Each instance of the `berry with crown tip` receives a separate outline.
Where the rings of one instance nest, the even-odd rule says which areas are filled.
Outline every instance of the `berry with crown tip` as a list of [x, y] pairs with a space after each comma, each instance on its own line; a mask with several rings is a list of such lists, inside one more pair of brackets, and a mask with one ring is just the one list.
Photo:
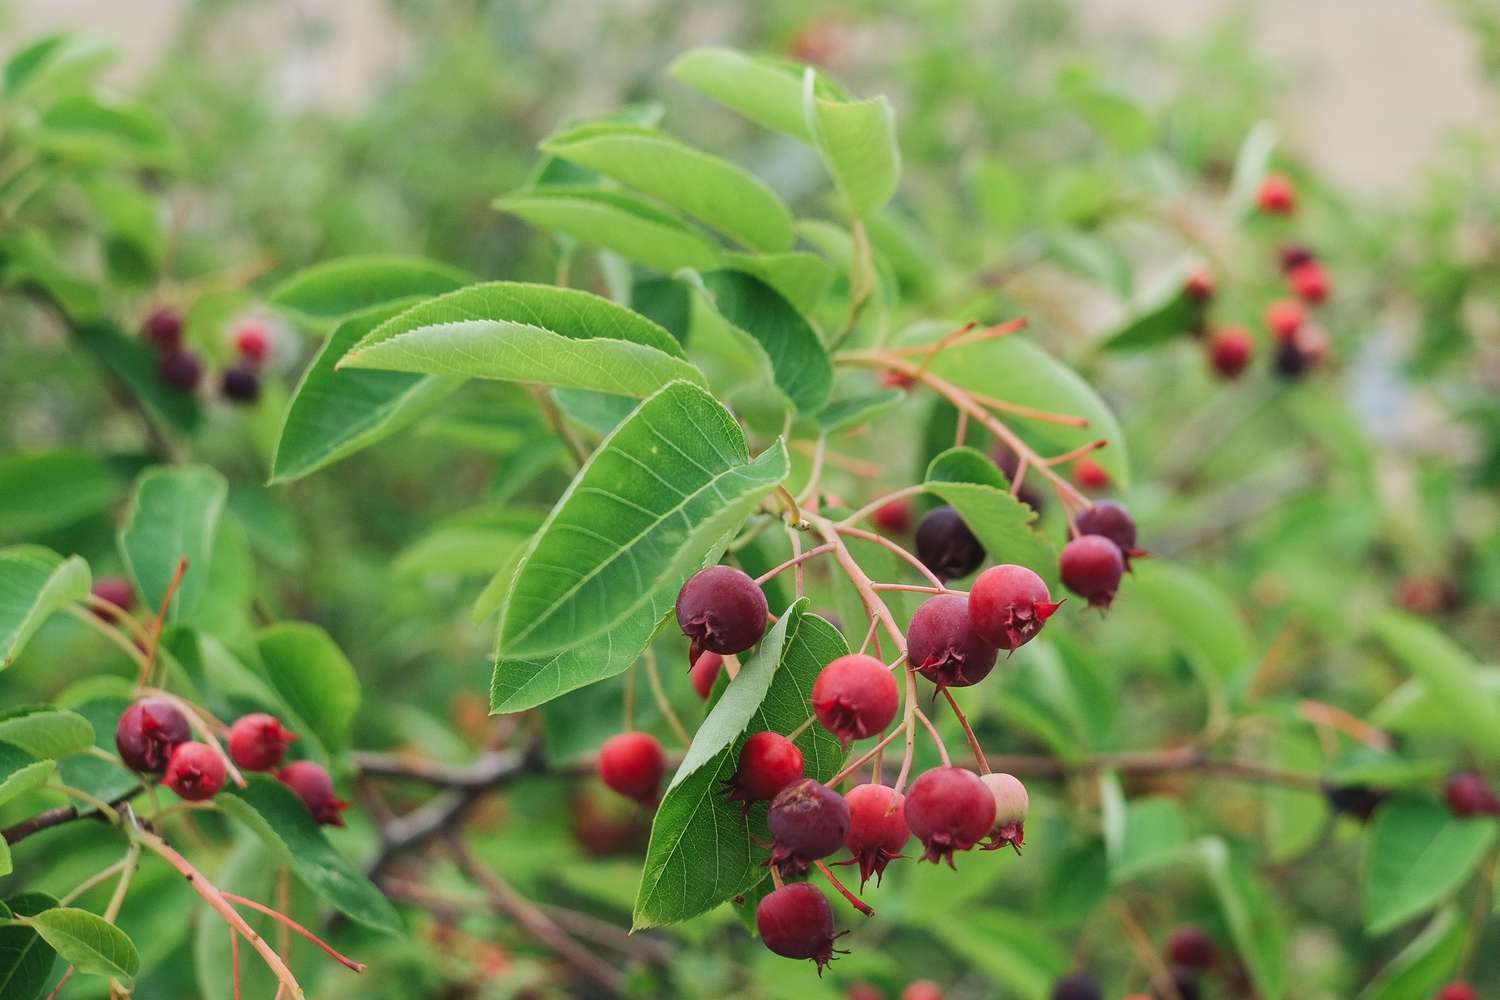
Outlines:
[[1286, 175], [1279, 173], [1270, 173], [1263, 179], [1257, 193], [1257, 203], [1263, 213], [1277, 215], [1289, 215], [1294, 213], [1296, 208], [1296, 192], [1292, 182]]
[[939, 687], [967, 687], [982, 681], [992, 670], [998, 655], [997, 647], [979, 636], [971, 619], [969, 599], [960, 594], [944, 594], [929, 598], [914, 613], [908, 628], [908, 661], [912, 667]]
[[645, 804], [655, 800], [666, 766], [665, 757], [660, 742], [652, 735], [637, 730], [614, 735], [602, 745], [597, 758], [597, 771], [606, 786], [617, 793]]
[[741, 570], [723, 565], [715, 565], [699, 571], [685, 582], [679, 593], [676, 604], [676, 614], [679, 625], [691, 641], [689, 658], [692, 663], [705, 651], [728, 655], [742, 653], [761, 639], [769, 618], [769, 609], [764, 593], [754, 580]]
[[[129, 612], [135, 604], [135, 592], [131, 583], [122, 576], [98, 577], [91, 589], [91, 594], [95, 597], [107, 601], [125, 612]], [[104, 621], [114, 621], [117, 615], [110, 608], [92, 608], [94, 615]]]
[[211, 798], [221, 790], [226, 780], [227, 772], [223, 758], [214, 749], [203, 743], [188, 740], [173, 748], [162, 782], [180, 797], [188, 801], [203, 801]]
[[265, 713], [253, 713], [241, 717], [231, 726], [228, 743], [229, 753], [236, 765], [242, 769], [252, 771], [267, 771], [278, 765], [284, 757], [290, 743], [296, 740], [297, 736], [285, 728], [275, 716]]
[[981, 639], [1001, 649], [1012, 651], [1034, 638], [1061, 604], [1052, 602], [1046, 584], [1034, 571], [1016, 564], [1004, 564], [987, 569], [974, 583], [968, 598], [968, 612], [975, 632]]
[[723, 655], [711, 652], [704, 652], [694, 660], [690, 672], [692, 685], [701, 699], [708, 700], [723, 666]]
[[1476, 989], [1465, 982], [1453, 982], [1442, 987], [1435, 996], [1435, 1000], [1479, 1000], [1479, 995]]
[[1374, 813], [1387, 799], [1388, 793], [1381, 789], [1361, 784], [1348, 785], [1324, 785], [1324, 795], [1330, 806], [1335, 812], [1350, 815], [1363, 821], [1368, 821]]
[[1211, 937], [1199, 926], [1192, 924], [1185, 924], [1175, 929], [1170, 936], [1166, 948], [1166, 955], [1171, 964], [1188, 968], [1207, 970], [1213, 966], [1217, 957], [1217, 949]]
[[242, 324], [235, 334], [235, 345], [239, 354], [255, 365], [263, 362], [269, 353], [271, 341], [269, 332], [265, 326], [254, 322]]
[[1100, 535], [1114, 542], [1124, 556], [1125, 568], [1129, 571], [1131, 558], [1145, 557], [1148, 553], [1137, 547], [1137, 528], [1132, 516], [1123, 505], [1107, 499], [1096, 502], [1075, 517], [1072, 523], [1080, 535]]
[[1023, 783], [1011, 774], [998, 772], [981, 775], [981, 780], [992, 794], [996, 807], [994, 824], [990, 832], [990, 838], [984, 845], [984, 850], [996, 850], [1009, 845], [1019, 854], [1024, 842], [1024, 823], [1029, 811], [1029, 795]]
[[908, 498], [897, 498], [882, 505], [873, 512], [872, 519], [876, 526], [884, 531], [896, 534], [904, 534], [910, 529], [912, 514], [912, 504]]
[[192, 392], [197, 386], [202, 376], [202, 364], [196, 353], [185, 349], [165, 354], [158, 361], [157, 371], [159, 379], [166, 386], [176, 391], [185, 393]]
[[1086, 970], [1078, 970], [1063, 977], [1055, 983], [1051, 995], [1051, 1000], [1102, 1000], [1102, 994], [1096, 978]]
[[1208, 355], [1211, 366], [1217, 374], [1226, 379], [1236, 378], [1247, 368], [1254, 354], [1254, 341], [1245, 329], [1238, 327], [1225, 327], [1211, 333], [1208, 343]]
[[772, 953], [788, 958], [814, 960], [819, 972], [833, 959], [836, 938], [832, 908], [821, 890], [807, 882], [796, 882], [776, 888], [761, 899], [756, 910], [756, 926], [761, 940]]
[[1450, 775], [1445, 782], [1444, 797], [1453, 815], [1462, 818], [1500, 815], [1500, 800], [1483, 776], [1473, 771], [1458, 771]]
[[[1020, 470], [1020, 456], [1011, 448], [1002, 442], [996, 445], [991, 456], [996, 465], [1005, 475], [1008, 481], [1014, 482]], [[1032, 481], [1023, 480], [1022, 486], [1016, 494], [1016, 498], [1030, 507], [1039, 514], [1042, 512], [1045, 502], [1043, 493], [1037, 489]]]
[[298, 795], [318, 824], [343, 827], [344, 823], [341, 814], [350, 805], [336, 795], [331, 777], [326, 769], [315, 762], [304, 760], [287, 765], [277, 775], [278, 780]]
[[782, 734], [771, 731], [760, 731], [750, 736], [741, 747], [736, 773], [728, 780], [731, 787], [730, 800], [744, 802], [747, 808], [751, 802], [772, 800], [785, 788], [804, 775], [804, 756], [794, 742]]
[[1211, 300], [1215, 294], [1215, 283], [1211, 273], [1205, 269], [1196, 271], [1189, 276], [1184, 285], [1184, 290], [1188, 297], [1197, 303], [1205, 303]]
[[966, 576], [978, 568], [985, 560], [985, 549], [954, 508], [950, 506], [941, 506], [929, 511], [922, 519], [916, 531], [916, 553], [920, 561], [939, 579], [949, 580]]
[[1091, 492], [1098, 492], [1109, 488], [1111, 481], [1109, 473], [1096, 461], [1086, 456], [1077, 460], [1074, 465], [1074, 478], [1080, 487]]
[[1326, 270], [1320, 262], [1312, 260], [1292, 268], [1287, 275], [1288, 284], [1296, 296], [1309, 304], [1316, 305], [1325, 302], [1331, 291], [1330, 282]]
[[850, 818], [849, 827], [845, 842], [861, 872], [861, 889], [872, 875], [877, 878], [878, 886], [888, 864], [895, 859], [907, 857], [901, 852], [912, 836], [904, 815], [904, 796], [884, 784], [867, 783], [856, 786], [844, 795]]
[[1124, 556], [1118, 545], [1101, 535], [1083, 534], [1069, 541], [1061, 553], [1059, 563], [1062, 582], [1072, 591], [1087, 600], [1090, 607], [1108, 608], [1116, 595], [1117, 589], [1125, 570]]
[[954, 852], [970, 850], [992, 831], [995, 822], [996, 802], [990, 788], [973, 772], [958, 767], [943, 766], [924, 772], [913, 784], [904, 801], [905, 818], [913, 834], [923, 843], [925, 850], [922, 860], [937, 862], [946, 861], [952, 868]]
[[785, 787], [773, 798], [768, 814], [768, 825], [774, 843], [770, 864], [779, 868], [783, 875], [794, 876], [804, 873], [810, 864], [839, 850], [844, 844], [850, 823], [850, 812], [841, 795], [816, 780], [804, 778]]
[[149, 697], [135, 702], [123, 712], [117, 725], [116, 745], [122, 759], [131, 768], [141, 773], [160, 774], [165, 770], [174, 749], [191, 738], [191, 730], [185, 714], [167, 698]]
[[1264, 321], [1267, 328], [1278, 342], [1284, 343], [1290, 341], [1303, 326], [1306, 320], [1306, 309], [1300, 301], [1293, 299], [1272, 301], [1266, 308]]
[[901, 995], [901, 1000], [944, 1000], [944, 994], [939, 984], [930, 980], [919, 980], [911, 983], [904, 989]]
[[260, 375], [254, 368], [244, 364], [237, 364], [223, 371], [221, 379], [221, 393], [226, 400], [237, 404], [248, 405], [257, 401], [260, 394]]
[[864, 654], [855, 653], [838, 657], [825, 666], [816, 679], [811, 694], [811, 703], [818, 721], [845, 743], [871, 736], [885, 729], [894, 718], [899, 708], [899, 689], [890, 669], [878, 659]]
[[181, 313], [170, 307], [163, 306], [152, 311], [147, 317], [142, 328], [143, 335], [158, 351], [169, 353], [177, 351], [181, 346], [184, 329], [184, 322]]

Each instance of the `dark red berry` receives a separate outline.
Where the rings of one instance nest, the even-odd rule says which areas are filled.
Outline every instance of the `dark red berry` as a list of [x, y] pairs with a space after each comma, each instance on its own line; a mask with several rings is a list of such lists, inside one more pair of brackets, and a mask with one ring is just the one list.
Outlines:
[[1208, 343], [1209, 360], [1214, 370], [1223, 378], [1232, 379], [1238, 377], [1249, 364], [1254, 353], [1254, 342], [1248, 332], [1238, 327], [1225, 327], [1211, 334]]
[[981, 780], [991, 793], [996, 807], [995, 818], [989, 839], [983, 847], [987, 850], [995, 850], [1009, 845], [1019, 854], [1024, 842], [1024, 824], [1029, 812], [1029, 795], [1023, 783], [1012, 775], [1006, 773], [995, 772], [981, 775]]
[[180, 392], [191, 392], [197, 387], [202, 375], [202, 365], [197, 355], [190, 350], [178, 350], [164, 355], [158, 362], [158, 375], [161, 382], [168, 387]]
[[154, 697], [140, 700], [128, 707], [122, 714], [117, 726], [116, 744], [122, 760], [131, 768], [142, 773], [159, 774], [164, 771], [174, 749], [191, 738], [191, 730], [186, 716], [169, 699]]
[[1444, 794], [1450, 809], [1455, 816], [1463, 818], [1488, 815], [1500, 815], [1500, 800], [1484, 777], [1474, 771], [1459, 771], [1449, 776], [1445, 783]]
[[[96, 580], [91, 590], [92, 595], [105, 601], [128, 613], [135, 604], [135, 592], [130, 582], [122, 577], [103, 577]], [[117, 615], [111, 610], [103, 607], [94, 609], [94, 615], [106, 621], [113, 621]]]
[[1267, 175], [1263, 180], [1258, 191], [1257, 200], [1260, 210], [1268, 214], [1289, 215], [1296, 210], [1296, 192], [1291, 180], [1283, 174], [1273, 173]]
[[884, 991], [872, 984], [861, 982], [850, 985], [846, 993], [846, 1000], [888, 1000]]
[[224, 785], [227, 774], [225, 763], [221, 755], [204, 743], [189, 741], [178, 744], [172, 752], [163, 780], [164, 784], [182, 798], [189, 801], [202, 801], [212, 798]]
[[235, 335], [235, 344], [238, 352], [250, 362], [257, 364], [265, 360], [270, 348], [270, 338], [269, 331], [259, 323], [246, 323], [238, 329]]
[[765, 946], [775, 954], [788, 958], [814, 960], [820, 972], [833, 957], [835, 940], [833, 912], [828, 900], [818, 888], [806, 882], [798, 882], [781, 886], [764, 896], [757, 906], [756, 915], [757, 930]]
[[1289, 341], [1302, 327], [1306, 320], [1306, 310], [1300, 301], [1290, 299], [1274, 301], [1267, 308], [1265, 314], [1265, 325], [1279, 343]]
[[1311, 249], [1300, 245], [1287, 245], [1280, 250], [1279, 255], [1281, 268], [1284, 274], [1303, 264], [1316, 259], [1315, 255]]
[[1330, 295], [1330, 283], [1326, 270], [1319, 261], [1308, 261], [1290, 270], [1287, 275], [1288, 283], [1294, 293], [1305, 302], [1315, 305], [1323, 303]]
[[938, 578], [948, 580], [966, 576], [978, 568], [985, 560], [985, 549], [952, 506], [940, 506], [930, 511], [922, 518], [916, 533], [916, 553], [921, 562]]
[[279, 719], [267, 713], [254, 713], [239, 718], [230, 729], [228, 745], [230, 756], [237, 766], [245, 770], [264, 771], [272, 769], [281, 762], [290, 743], [297, 739], [296, 735], [283, 727]]
[[1324, 788], [1325, 797], [1332, 809], [1336, 812], [1353, 816], [1363, 821], [1368, 821], [1376, 810], [1381, 806], [1389, 795], [1384, 790], [1364, 785], [1329, 785]]
[[1479, 995], [1476, 989], [1465, 982], [1455, 982], [1443, 986], [1435, 996], [1435, 1000], [1479, 1000]]
[[1144, 557], [1147, 553], [1137, 547], [1137, 528], [1132, 516], [1121, 504], [1107, 500], [1100, 500], [1078, 514], [1072, 522], [1080, 535], [1100, 535], [1113, 541], [1120, 549], [1128, 571], [1131, 558]]
[[904, 796], [888, 786], [880, 784], [860, 784], [844, 795], [850, 818], [849, 827], [845, 842], [860, 870], [861, 888], [873, 874], [879, 883], [885, 869], [892, 860], [907, 856], [901, 853], [912, 835], [904, 816]]
[[616, 795], [606, 792], [590, 781], [571, 798], [569, 812], [570, 828], [574, 838], [586, 853], [595, 856], [607, 856], [623, 854], [638, 854], [648, 844], [650, 828], [647, 815], [640, 808]]
[[910, 529], [912, 514], [912, 504], [907, 498], [897, 498], [877, 508], [872, 516], [874, 523], [884, 531], [896, 534], [903, 534]]
[[709, 698], [723, 666], [723, 655], [711, 652], [703, 652], [693, 663], [690, 673], [692, 684], [699, 697], [705, 700]]
[[865, 738], [884, 730], [894, 718], [899, 708], [899, 689], [890, 669], [877, 658], [858, 653], [837, 657], [821, 671], [812, 689], [811, 702], [818, 721], [845, 742]]
[[297, 794], [319, 824], [343, 827], [344, 823], [341, 814], [349, 804], [336, 796], [331, 777], [325, 768], [313, 761], [296, 761], [282, 769], [277, 776], [279, 780]]
[[966, 687], [977, 683], [987, 676], [995, 664], [998, 654], [996, 646], [980, 637], [971, 620], [969, 599], [960, 594], [943, 594], [927, 599], [914, 614], [908, 628], [908, 661], [913, 668], [940, 687]]
[[901, 995], [901, 1000], [944, 1000], [944, 995], [940, 985], [930, 980], [919, 980], [909, 984], [903, 991]]
[[224, 398], [232, 402], [243, 404], [254, 403], [260, 396], [260, 376], [253, 368], [243, 364], [239, 364], [225, 370], [222, 376], [221, 389]]
[[1096, 978], [1086, 970], [1080, 970], [1066, 975], [1054, 985], [1050, 1000], [1102, 1000], [1102, 994]]
[[783, 735], [772, 731], [761, 731], [750, 736], [741, 747], [737, 770], [730, 782], [732, 789], [729, 799], [747, 804], [757, 801], [769, 801], [789, 785], [804, 775], [804, 756], [795, 743]]
[[1061, 604], [1051, 602], [1045, 582], [1031, 570], [1015, 564], [1005, 564], [987, 569], [974, 583], [968, 598], [968, 612], [974, 630], [981, 639], [1001, 649], [1014, 650], [1034, 637]]
[[770, 864], [779, 866], [784, 875], [796, 875], [805, 871], [810, 863], [833, 853], [843, 847], [850, 823], [850, 812], [841, 795], [815, 780], [804, 778], [786, 786], [772, 801], [768, 815], [768, 824], [774, 843]]
[[1074, 478], [1080, 487], [1091, 492], [1098, 492], [1109, 488], [1111, 480], [1109, 475], [1102, 465], [1090, 458], [1085, 457], [1077, 460], [1074, 466]]
[[908, 388], [915, 384], [915, 378], [909, 374], [889, 368], [881, 374], [881, 381], [884, 386], [892, 388]]
[[1454, 611], [1462, 605], [1463, 595], [1453, 581], [1440, 576], [1412, 576], [1401, 580], [1397, 590], [1397, 601], [1403, 608], [1416, 614], [1435, 615]]
[[979, 776], [963, 768], [945, 766], [926, 771], [914, 782], [904, 802], [905, 818], [912, 832], [926, 847], [923, 859], [934, 862], [947, 861], [952, 867], [954, 852], [970, 850], [993, 830], [996, 812], [995, 797]]
[[1083, 534], [1069, 541], [1062, 551], [1059, 563], [1062, 582], [1073, 592], [1086, 599], [1091, 607], [1109, 608], [1125, 570], [1123, 553], [1115, 543], [1100, 535]]
[[763, 592], [753, 579], [739, 569], [716, 564], [697, 573], [681, 587], [676, 604], [677, 620], [684, 633], [691, 639], [690, 662], [695, 662], [702, 651], [735, 655], [750, 648], [763, 636], [769, 617], [769, 609]]
[[178, 311], [169, 307], [160, 307], [148, 315], [143, 326], [143, 334], [152, 345], [162, 352], [174, 352], [179, 349], [182, 341], [184, 326], [183, 317]]
[[[1009, 482], [1014, 482], [1020, 470], [1020, 457], [1012, 448], [1002, 443], [996, 446], [992, 454], [992, 458], [996, 465], [1005, 475]], [[1035, 487], [1032, 482], [1023, 480], [1022, 488], [1016, 494], [1017, 498], [1038, 513], [1043, 510], [1044, 500], [1042, 492]]]
[[1170, 936], [1167, 944], [1166, 953], [1169, 960], [1173, 965], [1197, 969], [1207, 969], [1212, 967], [1217, 957], [1217, 949], [1211, 937], [1200, 926], [1189, 924], [1175, 929]]
[[[1175, 1000], [1201, 1000], [1201, 991], [1198, 974], [1195, 970], [1181, 967], [1174, 967], [1169, 970], [1169, 974], [1172, 980], [1175, 994]], [[1154, 995], [1157, 1000], [1168, 1000], [1168, 995], [1158, 990]]]
[[654, 801], [666, 768], [665, 758], [660, 742], [648, 733], [633, 731], [616, 735], [605, 742], [598, 754], [597, 771], [604, 783], [615, 792], [642, 802]]
[[1199, 270], [1190, 275], [1185, 284], [1185, 290], [1187, 295], [1196, 302], [1203, 303], [1212, 299], [1215, 293], [1215, 284], [1212, 276], [1207, 270]]

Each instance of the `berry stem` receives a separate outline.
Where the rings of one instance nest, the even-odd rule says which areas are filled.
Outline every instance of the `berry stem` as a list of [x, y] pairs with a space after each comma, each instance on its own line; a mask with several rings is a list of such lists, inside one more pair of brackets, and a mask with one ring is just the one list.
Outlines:
[[128, 611], [122, 607], [96, 594], [91, 593], [84, 596], [83, 602], [89, 609], [102, 612], [110, 617], [111, 621], [122, 623], [131, 636], [143, 642], [149, 638], [146, 627]]
[[915, 750], [915, 714], [917, 710], [916, 697], [915, 669], [908, 662], [905, 672], [906, 681], [904, 699], [904, 714], [902, 726], [905, 731], [905, 746], [903, 759], [894, 789], [898, 793], [902, 792], [911, 769]]
[[770, 865], [770, 873], [773, 886], [777, 889], [783, 888], [784, 883], [778, 865]]
[[158, 611], [150, 624], [145, 660], [137, 680], [137, 688], [145, 687], [150, 681], [154, 668], [167, 613], [188, 568], [189, 560], [183, 556], [179, 561], [164, 594]]
[[954, 443], [954, 447], [962, 447], [966, 441], [969, 419], [968, 413], [960, 411], [958, 415], [956, 423]]
[[923, 724], [936, 745], [941, 760], [944, 767], [951, 767], [952, 763], [944, 742], [930, 718], [918, 707], [915, 711], [916, 716]]
[[826, 877], [833, 886], [847, 901], [866, 917], [873, 917], [875, 913], [874, 909], [864, 902], [855, 894], [841, 883], [828, 866], [823, 861], [819, 860], [814, 862], [817, 869]]
[[1067, 463], [1108, 445], [1108, 440], [1100, 438], [1061, 454], [1045, 459], [1043, 464], [1053, 467]]
[[961, 709], [950, 689], [945, 685], [940, 688], [963, 730], [974, 754], [981, 774], [990, 774], [991, 770], [989, 763], [965, 714]]
[[226, 731], [223, 723], [213, 718], [188, 701], [162, 689], [147, 689], [143, 692], [169, 700], [188, 718], [190, 724], [196, 730], [203, 740], [223, 761], [230, 779], [239, 787], [246, 787], [247, 783], [239, 769], [223, 748], [214, 731], [216, 726], [220, 732]]
[[903, 547], [886, 537], [866, 530], [850, 526], [835, 526], [838, 533], [876, 543], [896, 554], [915, 568], [934, 586], [942, 587], [942, 581], [913, 554]]
[[231, 902], [254, 910], [273, 919], [289, 931], [297, 934], [312, 943], [336, 961], [355, 972], [363, 972], [367, 966], [340, 953], [292, 918], [270, 907], [253, 900], [228, 891], [221, 891], [223, 898]]
[[811, 466], [807, 482], [800, 495], [808, 508], [815, 511], [818, 509], [818, 489], [821, 483], [822, 473], [827, 452], [827, 445], [828, 435], [824, 433], [819, 435], [814, 447]]
[[65, 907], [92, 889], [120, 873], [126, 864], [126, 858], [122, 858], [86, 879], [60, 899], [59, 905]]
[[661, 681], [654, 651], [648, 646], [642, 654], [645, 664], [648, 681], [656, 704], [676, 736], [685, 748], [691, 744], [691, 736], [671, 705]]
[[[879, 627], [879, 620], [875, 617], [871, 615], [869, 627], [863, 640], [858, 650], [859, 654], [865, 654]], [[872, 590], [876, 588], [872, 584]]]
[[784, 486], [777, 485], [774, 492], [785, 508], [787, 516], [786, 521], [791, 527], [800, 530], [805, 530], [806, 520], [796, 500]]
[[945, 587], [939, 587], [907, 584], [875, 583], [871, 587], [878, 592], [903, 592], [922, 593], [936, 595], [947, 593], [967, 593], [958, 591], [952, 591]]
[[[834, 549], [834, 556], [858, 592], [867, 611], [871, 616], [879, 619], [900, 651], [904, 654], [906, 647], [905, 637], [888, 608], [872, 587], [872, 581], [853, 557], [840, 534], [881, 539], [867, 532], [849, 528], [841, 529], [827, 518], [814, 514], [809, 517], [811, 524]], [[914, 556], [897, 546], [892, 546], [914, 560]]]
[[1393, 747], [1393, 741], [1388, 734], [1341, 709], [1316, 700], [1304, 699], [1298, 703], [1298, 714], [1311, 723], [1335, 729], [1374, 749], [1389, 750]]
[[794, 742], [808, 730], [816, 719], [816, 715], [810, 715], [800, 724], [796, 728], [786, 735], [787, 740]]
[[1086, 427], [1090, 424], [1087, 418], [1054, 412], [1026, 406], [983, 394], [970, 393], [971, 398], [984, 406], [1022, 418], [1061, 426]]
[[789, 525], [785, 529], [788, 536], [793, 554], [794, 598], [801, 599], [805, 592], [805, 578], [804, 565], [801, 559], [802, 551], [801, 534]]
[[526, 388], [539, 407], [549, 428], [563, 444], [578, 468], [582, 468], [587, 462], [590, 456], [588, 449], [581, 443], [568, 425], [564, 416], [547, 388], [529, 384]]
[[880, 754], [883, 749], [901, 735], [907, 729], [907, 724], [904, 720], [899, 723], [872, 748], [848, 764], [826, 783], [832, 787], [847, 779], [866, 763]]
[[69, 612], [77, 618], [106, 637], [128, 655], [138, 666], [140, 673], [144, 674], [150, 668], [145, 655], [128, 637], [117, 628], [99, 618], [94, 612], [75, 604], [68, 607]]
[[862, 507], [856, 510], [840, 520], [837, 524], [842, 527], [856, 524], [868, 517], [881, 507], [896, 500], [921, 494], [927, 491], [927, 484], [916, 484], [888, 492], [877, 497]]
[[229, 932], [230, 942], [232, 983], [234, 1000], [241, 1000], [242, 995], [241, 988], [239, 941], [239, 935], [232, 930]]

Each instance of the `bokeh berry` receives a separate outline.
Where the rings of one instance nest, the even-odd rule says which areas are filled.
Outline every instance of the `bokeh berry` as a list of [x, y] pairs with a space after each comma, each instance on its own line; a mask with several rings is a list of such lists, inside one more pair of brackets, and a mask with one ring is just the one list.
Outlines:
[[1450, 775], [1445, 782], [1444, 793], [1447, 804], [1454, 815], [1461, 818], [1500, 815], [1500, 800], [1491, 786], [1482, 775], [1472, 771], [1459, 771]]
[[182, 314], [174, 308], [164, 306], [153, 310], [147, 317], [142, 328], [143, 335], [148, 342], [159, 351], [166, 353], [176, 352], [182, 344], [184, 325]]
[[1133, 518], [1125, 507], [1115, 501], [1103, 500], [1096, 502], [1078, 514], [1072, 521], [1079, 535], [1100, 535], [1114, 542], [1120, 549], [1128, 571], [1131, 559], [1145, 556], [1147, 552], [1137, 547], [1137, 527]]
[[1213, 940], [1204, 929], [1194, 924], [1186, 924], [1175, 929], [1169, 937], [1166, 949], [1166, 955], [1171, 964], [1187, 968], [1206, 970], [1214, 965], [1217, 955], [1217, 948]]
[[1317, 305], [1326, 301], [1331, 292], [1331, 284], [1326, 270], [1319, 261], [1311, 260], [1292, 268], [1287, 275], [1287, 281], [1294, 294], [1308, 304]]
[[1306, 310], [1300, 301], [1293, 299], [1273, 301], [1265, 310], [1265, 324], [1268, 330], [1278, 342], [1286, 342], [1291, 340], [1303, 326], [1306, 321]]
[[690, 673], [691, 683], [701, 699], [708, 700], [723, 666], [723, 655], [712, 652], [703, 652], [693, 662]]
[[1102, 993], [1097, 980], [1092, 973], [1086, 970], [1078, 970], [1064, 976], [1055, 983], [1051, 995], [1051, 1000], [1102, 1000]]
[[192, 392], [201, 380], [203, 367], [198, 355], [190, 350], [182, 349], [165, 354], [159, 359], [157, 369], [159, 380], [169, 388], [182, 393]]
[[258, 400], [261, 391], [259, 374], [254, 368], [244, 364], [237, 364], [223, 371], [221, 379], [221, 392], [224, 398], [234, 403], [248, 405]]
[[1226, 327], [1212, 332], [1208, 342], [1208, 355], [1211, 366], [1217, 374], [1226, 379], [1236, 378], [1247, 368], [1254, 354], [1254, 342], [1249, 333], [1241, 327]]
[[904, 534], [910, 530], [913, 510], [910, 500], [903, 498], [897, 498], [882, 505], [873, 512], [872, 519], [876, 526], [884, 531], [894, 534]]
[[950, 580], [966, 576], [982, 565], [986, 554], [982, 545], [955, 509], [950, 506], [941, 506], [929, 511], [922, 519], [916, 531], [916, 553], [921, 562], [939, 579]]
[[318, 824], [341, 827], [345, 825], [341, 813], [348, 808], [348, 803], [336, 796], [331, 776], [326, 769], [316, 762], [304, 760], [287, 765], [277, 775], [278, 780], [292, 790], [303, 802]]
[[268, 329], [262, 324], [255, 322], [246, 322], [235, 331], [235, 346], [240, 355], [255, 365], [263, 362], [269, 354], [271, 339]]
[[1098, 492], [1108, 489], [1111, 484], [1110, 476], [1103, 466], [1093, 459], [1086, 456], [1074, 462], [1074, 480], [1082, 488], [1090, 492]]
[[[91, 589], [91, 595], [108, 602], [123, 611], [129, 612], [135, 604], [135, 592], [133, 586], [127, 579], [117, 576], [97, 578]], [[117, 615], [110, 608], [93, 608], [95, 616], [106, 621], [113, 621]]]
[[1257, 193], [1257, 204], [1263, 213], [1277, 215], [1289, 215], [1295, 212], [1297, 204], [1296, 192], [1293, 183], [1286, 175], [1279, 173], [1270, 173], [1263, 179]]
[[1068, 589], [1087, 600], [1091, 607], [1108, 608], [1113, 601], [1125, 569], [1124, 556], [1118, 545], [1101, 535], [1083, 534], [1069, 541], [1062, 551], [1059, 562], [1061, 579]]

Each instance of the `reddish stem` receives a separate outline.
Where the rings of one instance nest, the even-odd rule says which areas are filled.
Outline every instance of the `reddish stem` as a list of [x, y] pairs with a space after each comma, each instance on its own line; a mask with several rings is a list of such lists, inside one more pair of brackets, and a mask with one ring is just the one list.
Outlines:
[[[803, 563], [819, 555], [832, 551], [833, 545], [823, 544], [793, 557], [778, 565], [755, 579], [756, 584], [761, 585], [788, 569], [798, 567]], [[792, 537], [799, 538], [800, 534], [794, 533]]]
[[923, 723], [937, 747], [943, 766], [952, 767], [951, 759], [944, 743], [935, 726], [927, 715], [918, 708], [915, 712], [916, 717]]
[[873, 917], [875, 912], [872, 908], [841, 883], [827, 865], [823, 861], [819, 860], [814, 862], [819, 871], [824, 875], [841, 895], [858, 910], [867, 917]]
[[292, 918], [258, 902], [231, 892], [221, 891], [222, 896], [231, 902], [248, 907], [272, 918], [291, 931], [305, 938], [341, 964], [355, 972], [363, 972], [366, 966], [343, 955], [334, 949]]
[[189, 560], [182, 556], [166, 590], [157, 614], [153, 620], [149, 629], [148, 646], [142, 672], [137, 681], [137, 687], [144, 687], [149, 681], [155, 664], [166, 615], [188, 568]]
[[1046, 459], [1044, 463], [1049, 467], [1064, 464], [1108, 445], [1107, 439], [1098, 439], [1056, 456]]
[[965, 734], [976, 759], [981, 774], [989, 774], [991, 769], [987, 759], [967, 718], [957, 703], [950, 689], [946, 686], [941, 686], [941, 690], [960, 724]]
[[878, 534], [841, 523], [836, 529], [841, 534], [873, 542], [893, 552], [920, 572], [934, 586], [942, 587], [942, 581], [913, 554], [890, 539]]

